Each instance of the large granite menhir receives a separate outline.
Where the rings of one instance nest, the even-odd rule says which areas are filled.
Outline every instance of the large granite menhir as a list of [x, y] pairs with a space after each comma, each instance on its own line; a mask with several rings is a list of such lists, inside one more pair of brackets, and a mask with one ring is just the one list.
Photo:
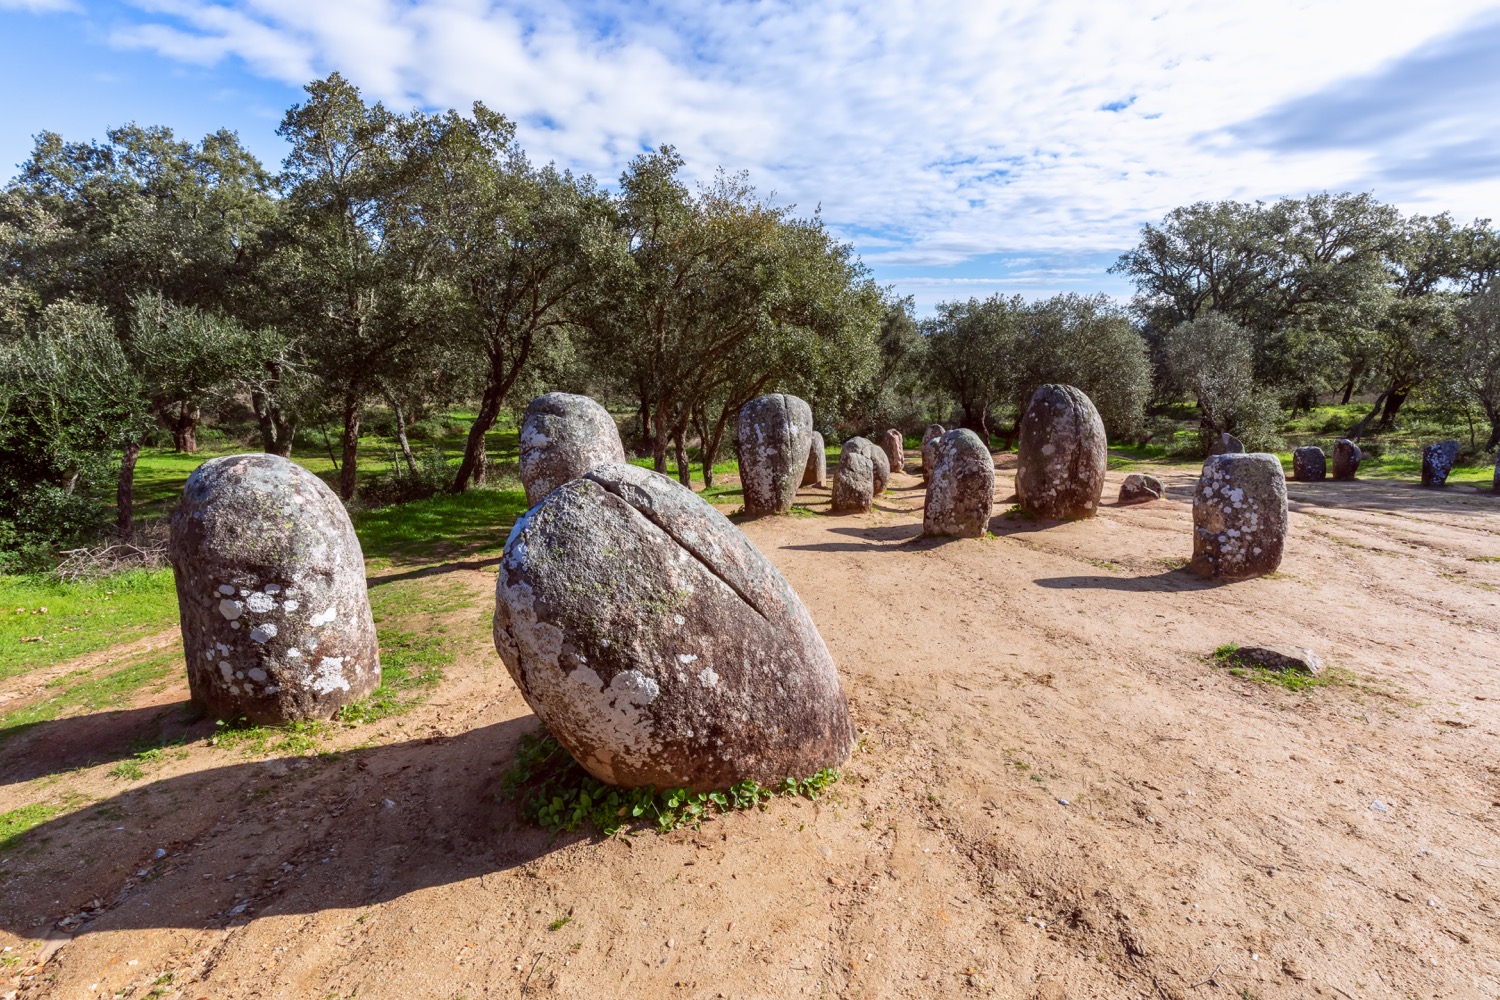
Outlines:
[[904, 438], [900, 431], [893, 428], [887, 430], [881, 439], [880, 444], [888, 459], [889, 470], [895, 472], [904, 472], [905, 464]]
[[1105, 429], [1096, 408], [1086, 394], [1071, 385], [1047, 384], [1035, 390], [1021, 422], [1015, 486], [1021, 506], [1036, 516], [1052, 519], [1077, 519], [1096, 515], [1103, 489], [1108, 456]]
[[870, 443], [865, 439], [856, 437], [846, 442], [841, 450], [840, 460], [834, 475], [832, 491], [832, 512], [837, 513], [862, 513], [870, 510], [873, 502], [876, 466], [871, 454]]
[[824, 487], [827, 477], [826, 446], [823, 434], [814, 430], [811, 435], [811, 439], [807, 461], [800, 485], [807, 486]]
[[1327, 462], [1323, 450], [1316, 446], [1303, 446], [1295, 449], [1293, 453], [1293, 479], [1302, 482], [1315, 482], [1324, 480], [1327, 475]]
[[1356, 477], [1362, 458], [1362, 451], [1354, 441], [1346, 438], [1339, 440], [1335, 443], [1333, 455], [1333, 479], [1338, 480], [1351, 480]]
[[1459, 456], [1460, 446], [1458, 441], [1452, 439], [1425, 446], [1423, 453], [1422, 485], [1428, 487], [1443, 487]]
[[795, 396], [777, 393], [759, 396], [743, 404], [738, 416], [738, 444], [745, 513], [752, 516], [788, 512], [793, 505], [797, 489], [806, 470], [813, 430], [811, 409], [808, 403]]
[[995, 487], [995, 469], [992, 455], [975, 432], [963, 428], [945, 432], [937, 447], [936, 464], [929, 482], [924, 511], [923, 534], [965, 537], [982, 537], [987, 529], [992, 510]]
[[922, 463], [922, 473], [924, 482], [928, 481], [936, 462], [936, 449], [938, 440], [944, 435], [945, 431], [942, 425], [934, 423], [927, 426], [924, 432], [921, 449]]
[[873, 465], [873, 495], [879, 495], [884, 493], [889, 483], [891, 470], [888, 456], [884, 449], [868, 439], [857, 435], [845, 442], [842, 450], [847, 451], [852, 448], [862, 451], [867, 455]]
[[519, 438], [519, 474], [526, 492], [528, 505], [533, 505], [553, 489], [601, 464], [624, 464], [626, 457], [616, 423], [605, 408], [590, 397], [560, 392], [550, 392], [534, 399], [527, 407]]
[[264, 454], [246, 454], [210, 459], [192, 473], [171, 519], [169, 555], [175, 578], [191, 698], [215, 718], [232, 720], [242, 716], [259, 725], [331, 717], [338, 709], [367, 695], [381, 680], [378, 647], [369, 604], [361, 549], [340, 499], [318, 477], [285, 458]]
[[1227, 453], [1206, 459], [1193, 499], [1194, 551], [1190, 568], [1200, 576], [1239, 579], [1266, 574], [1278, 569], [1283, 555], [1288, 524], [1287, 494], [1284, 473], [1278, 457], [1267, 453]]
[[842, 763], [856, 736], [832, 659], [805, 607], [781, 574], [734, 525], [684, 486], [633, 466], [606, 465], [555, 490], [516, 522], [499, 566], [494, 643], [526, 701], [569, 753], [598, 780], [619, 786], [715, 790], [750, 779], [769, 785]]

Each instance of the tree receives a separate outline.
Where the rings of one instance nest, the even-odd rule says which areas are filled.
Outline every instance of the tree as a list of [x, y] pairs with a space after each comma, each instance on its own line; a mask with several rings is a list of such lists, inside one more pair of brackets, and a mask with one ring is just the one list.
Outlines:
[[1026, 305], [1019, 295], [1007, 299], [997, 295], [981, 301], [977, 299], [938, 303], [936, 317], [924, 322], [926, 372], [933, 387], [955, 399], [963, 413], [962, 425], [989, 440], [988, 418], [992, 406], [1005, 395], [1005, 388], [1016, 382], [1018, 350]]
[[1459, 382], [1468, 395], [1479, 402], [1490, 424], [1490, 431], [1484, 447], [1487, 452], [1500, 446], [1500, 281], [1492, 280], [1489, 286], [1463, 304], [1457, 313], [1462, 336], [1459, 342], [1457, 365]]
[[1174, 327], [1162, 336], [1161, 347], [1168, 384], [1175, 390], [1191, 395], [1197, 402], [1200, 415], [1200, 432], [1205, 446], [1222, 432], [1237, 434], [1252, 448], [1273, 444], [1281, 413], [1272, 398], [1254, 383], [1252, 333], [1229, 318], [1216, 313], [1208, 313]]
[[1103, 295], [1088, 296], [1065, 294], [1032, 304], [1025, 312], [1016, 348], [1016, 362], [1005, 395], [1017, 414], [1022, 414], [1034, 391], [1045, 383], [1067, 383], [1084, 391], [1096, 405], [1111, 437], [1128, 433], [1140, 423], [1151, 391], [1151, 369], [1145, 341], [1121, 309]]

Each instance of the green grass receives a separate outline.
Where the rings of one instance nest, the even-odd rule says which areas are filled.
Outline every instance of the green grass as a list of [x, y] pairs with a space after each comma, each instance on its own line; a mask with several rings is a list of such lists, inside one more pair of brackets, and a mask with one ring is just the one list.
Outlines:
[[49, 682], [41, 698], [0, 716], [0, 743], [37, 724], [64, 717], [123, 707], [142, 689], [150, 685], [163, 683], [183, 668], [180, 650], [173, 648], [148, 654], [125, 665], [104, 664], [63, 675]]
[[435, 550], [439, 546], [474, 547], [482, 551], [502, 548], [514, 522], [527, 508], [524, 491], [517, 489], [478, 489], [455, 495], [444, 494], [413, 502], [356, 513], [353, 521], [367, 560], [400, 559], [404, 561], [435, 561], [452, 552]]
[[1271, 670], [1243, 661], [1238, 654], [1239, 645], [1231, 643], [1218, 646], [1210, 657], [1214, 664], [1227, 670], [1233, 676], [1271, 685], [1295, 693], [1307, 693], [1316, 688], [1332, 686], [1349, 686], [1354, 679], [1352, 672], [1338, 668], [1326, 668], [1315, 675], [1294, 670]]
[[209, 745], [227, 750], [236, 750], [246, 757], [262, 757], [270, 754], [285, 755], [301, 755], [320, 749], [323, 740], [334, 730], [330, 723], [319, 721], [306, 721], [277, 726], [247, 724], [243, 719], [230, 722], [218, 721], [213, 735], [209, 739]]
[[[31, 669], [66, 660], [161, 631], [177, 621], [177, 602], [170, 570], [133, 570], [99, 580], [69, 583], [42, 576], [0, 576], [0, 680]], [[41, 641], [23, 642], [26, 638], [38, 636]], [[46, 614], [35, 613], [45, 606]]]
[[64, 811], [67, 806], [44, 803], [34, 803], [0, 814], [0, 853], [7, 854], [22, 846], [22, 839], [26, 833]]
[[473, 607], [473, 593], [461, 584], [440, 584], [426, 579], [379, 586], [372, 591], [372, 610], [376, 624], [381, 656], [381, 683], [365, 700], [343, 707], [338, 716], [340, 721], [351, 724], [367, 723], [404, 713], [420, 703], [444, 677], [444, 668], [454, 660], [453, 641], [446, 624], [425, 622], [415, 627], [406, 627], [407, 615], [434, 614]]
[[544, 730], [522, 736], [515, 760], [502, 777], [503, 796], [518, 803], [522, 818], [552, 832], [577, 832], [589, 827], [608, 838], [636, 826], [651, 825], [660, 833], [684, 827], [698, 828], [704, 820], [721, 813], [759, 807], [778, 795], [796, 795], [815, 800], [841, 776], [837, 770], [826, 769], [806, 779], [789, 778], [769, 789], [749, 780], [722, 791], [693, 792], [683, 789], [620, 788], [606, 785], [591, 776]]
[[107, 772], [110, 777], [125, 781], [134, 781], [145, 777], [148, 771], [164, 760], [170, 752], [172, 756], [186, 755], [187, 751], [181, 748], [186, 738], [181, 738], [170, 743], [162, 744], [136, 751], [131, 757], [119, 762]]

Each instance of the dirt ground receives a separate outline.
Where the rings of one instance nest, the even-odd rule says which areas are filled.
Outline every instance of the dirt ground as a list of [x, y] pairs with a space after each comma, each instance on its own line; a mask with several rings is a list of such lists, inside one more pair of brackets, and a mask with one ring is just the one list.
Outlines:
[[[605, 841], [523, 829], [496, 793], [518, 737], [536, 724], [488, 642], [494, 560], [434, 566], [431, 579], [473, 588], [472, 606], [443, 614], [462, 633], [462, 652], [429, 702], [402, 717], [346, 731], [320, 754], [259, 760], [207, 744], [203, 722], [182, 729], [191, 742], [133, 786], [106, 775], [145, 724], [174, 718], [186, 689], [175, 685], [116, 711], [39, 725], [0, 750], [0, 811], [19, 807], [43, 785], [86, 804], [33, 830], [0, 867], [0, 994], [25, 997], [658, 997], [1351, 998], [1500, 997], [1500, 497], [1386, 482], [1294, 484], [1287, 560], [1273, 577], [1217, 586], [1189, 577], [1192, 471], [1161, 468], [1171, 498], [1062, 524], [995, 516], [990, 540], [920, 540], [921, 480], [901, 474], [868, 517], [786, 516], [743, 525], [805, 599], [837, 660], [863, 741], [832, 796], [716, 818], [699, 829]], [[1301, 694], [1226, 672], [1208, 654], [1225, 642], [1310, 645], [1342, 680]], [[826, 511], [827, 491], [803, 490], [805, 505]], [[1011, 472], [1000, 469], [997, 499], [1012, 493]]]

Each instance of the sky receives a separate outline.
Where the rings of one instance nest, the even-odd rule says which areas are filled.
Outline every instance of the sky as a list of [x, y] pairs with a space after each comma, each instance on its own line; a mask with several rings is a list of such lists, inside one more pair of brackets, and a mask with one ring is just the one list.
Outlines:
[[391, 108], [466, 108], [477, 99], [514, 119], [529, 155], [613, 181], [633, 155], [663, 143], [676, 145], [697, 180], [719, 168], [745, 169], [761, 191], [823, 217], [835, 234], [853, 243], [878, 280], [914, 297], [924, 314], [938, 301], [999, 293], [1035, 296], [1071, 291], [1129, 297], [1129, 285], [1107, 269], [1146, 224], [1194, 200], [1269, 199], [1318, 191], [1366, 191], [1409, 212], [1451, 211], [1461, 219], [1500, 217], [1500, 3], [1465, 0], [1190, 2], [851, 0], [811, 3], [698, 0], [490, 2], [477, 0], [0, 0], [0, 175], [11, 176], [42, 129], [89, 140], [122, 123], [164, 124], [193, 139], [226, 125], [270, 165], [285, 154], [275, 126], [308, 81], [336, 70]]

